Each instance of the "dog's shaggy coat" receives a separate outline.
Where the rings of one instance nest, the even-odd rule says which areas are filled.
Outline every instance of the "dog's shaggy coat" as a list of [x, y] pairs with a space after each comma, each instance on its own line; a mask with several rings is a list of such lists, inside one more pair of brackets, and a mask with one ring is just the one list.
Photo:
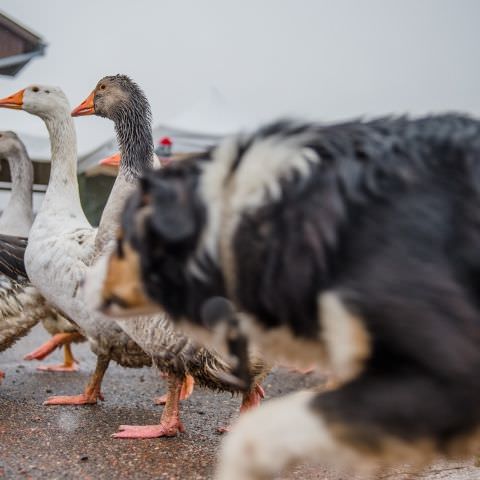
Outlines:
[[[225, 444], [218, 476], [227, 479], [268, 478], [296, 459], [337, 454], [342, 450], [413, 460], [415, 451], [422, 462], [435, 453], [466, 453], [480, 426], [480, 122], [462, 115], [445, 115], [420, 119], [392, 118], [325, 126], [284, 121], [229, 139], [201, 158], [186, 160], [145, 176], [136, 195], [129, 201], [123, 216], [123, 236], [138, 254], [145, 291], [176, 319], [187, 319], [201, 326], [202, 305], [213, 296], [228, 296], [244, 314], [243, 323], [250, 326], [253, 339], [263, 350], [328, 363], [341, 383], [338, 389], [322, 394], [302, 394], [267, 405], [243, 419]], [[291, 408], [302, 410], [294, 415]]]

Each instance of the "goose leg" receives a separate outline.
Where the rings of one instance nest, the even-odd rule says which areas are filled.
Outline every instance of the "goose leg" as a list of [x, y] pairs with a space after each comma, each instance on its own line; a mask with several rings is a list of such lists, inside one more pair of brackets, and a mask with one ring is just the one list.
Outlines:
[[78, 367], [76, 359], [73, 356], [71, 349], [71, 343], [66, 343], [63, 345], [64, 351], [64, 363], [57, 365], [42, 365], [37, 367], [37, 370], [42, 371], [65, 372], [74, 372], [78, 370]]
[[[259, 406], [262, 400], [265, 396], [265, 392], [263, 388], [260, 384], [256, 384], [253, 388], [249, 393], [243, 394], [242, 402], [240, 408], [240, 414], [244, 413]], [[230, 431], [231, 427], [229, 426], [222, 427], [218, 427], [217, 430], [220, 433], [225, 433]]]
[[2, 371], [0, 371], [0, 383], [1, 385], [2, 381], [5, 377], [5, 373]]
[[265, 392], [263, 388], [260, 384], [256, 384], [253, 388], [248, 394], [244, 394], [242, 399], [242, 403], [240, 407], [240, 414], [244, 413], [247, 411], [257, 407], [260, 405], [261, 401], [265, 396]]
[[[180, 394], [180, 400], [185, 400], [189, 398], [193, 392], [194, 388], [194, 378], [190, 375], [186, 375], [186, 376], [182, 384], [182, 388]], [[158, 405], [165, 405], [168, 397], [168, 393], [154, 399], [154, 403]]]
[[75, 405], [96, 404], [98, 399], [103, 400], [103, 396], [101, 393], [101, 384], [109, 363], [110, 359], [108, 356], [97, 356], [96, 368], [89, 381], [83, 394], [71, 396], [57, 396], [49, 397], [44, 403], [44, 405]]
[[147, 425], [143, 426], [133, 425], [121, 425], [118, 432], [112, 435], [115, 438], [153, 438], [165, 436], [167, 437], [176, 436], [178, 432], [184, 432], [185, 430], [179, 418], [179, 404], [182, 387], [185, 382], [185, 378], [180, 378], [169, 374], [168, 381], [168, 387], [167, 400], [162, 415], [160, 425]]
[[74, 332], [76, 333], [59, 333], [55, 335], [49, 340], [34, 351], [24, 357], [25, 360], [42, 360], [57, 348], [60, 346], [64, 345], [64, 363], [59, 365], [41, 366], [37, 367], [37, 370], [48, 371], [70, 372], [78, 370], [78, 367], [71, 351], [70, 345], [72, 341], [80, 339], [82, 337], [80, 333]]

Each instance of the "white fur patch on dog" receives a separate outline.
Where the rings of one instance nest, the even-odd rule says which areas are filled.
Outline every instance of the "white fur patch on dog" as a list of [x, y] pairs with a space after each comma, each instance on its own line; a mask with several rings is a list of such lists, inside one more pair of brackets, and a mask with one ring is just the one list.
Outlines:
[[228, 244], [232, 238], [241, 215], [247, 211], [262, 206], [265, 202], [278, 199], [281, 194], [280, 181], [295, 174], [305, 177], [310, 173], [310, 164], [321, 162], [320, 158], [312, 149], [302, 147], [303, 136], [299, 135], [291, 138], [286, 138], [279, 135], [256, 139], [247, 150], [234, 174], [229, 178], [232, 165], [237, 158], [241, 137], [233, 137], [226, 140], [214, 152], [213, 161], [205, 165], [205, 171], [201, 178], [200, 190], [204, 203], [208, 209], [208, 216], [199, 251], [206, 250], [213, 259], [220, 257], [218, 238]]
[[313, 150], [306, 148], [301, 148], [293, 141], [274, 136], [269, 138], [257, 141], [247, 151], [238, 168], [233, 181], [235, 185], [230, 207], [235, 212], [240, 213], [249, 209], [254, 209], [264, 204], [266, 200], [276, 200], [281, 196], [280, 180], [291, 176], [295, 173], [303, 177], [309, 176], [311, 163], [321, 161]]
[[201, 241], [199, 243], [199, 251], [206, 250], [212, 258], [216, 259], [218, 256], [218, 246], [217, 241], [222, 219], [225, 193], [224, 186], [230, 168], [238, 153], [238, 139], [235, 137], [224, 140], [216, 150], [213, 161], [207, 164], [203, 167], [205, 170], [200, 180], [200, 191], [204, 204], [208, 210], [205, 228], [203, 232]]
[[256, 480], [272, 478], [287, 467], [301, 461], [318, 460], [327, 460], [334, 457], [336, 464], [339, 460], [339, 455], [347, 454], [347, 450], [340, 448], [321, 416], [310, 407], [315, 394], [311, 392], [300, 392], [281, 398], [268, 401], [258, 408], [243, 415], [227, 437], [221, 449], [216, 476], [216, 480]]
[[371, 351], [370, 338], [362, 320], [348, 311], [336, 293], [328, 292], [320, 295], [318, 302], [322, 336], [330, 366], [337, 381], [343, 383], [356, 377], [360, 372]]

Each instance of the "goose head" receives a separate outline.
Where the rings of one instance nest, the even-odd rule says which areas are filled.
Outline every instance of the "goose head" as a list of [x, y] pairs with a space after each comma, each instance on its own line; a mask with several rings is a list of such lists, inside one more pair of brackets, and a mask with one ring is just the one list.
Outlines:
[[126, 112], [133, 113], [150, 118], [150, 110], [147, 99], [139, 86], [126, 75], [104, 76], [97, 84], [95, 88], [85, 100], [77, 107], [72, 112], [72, 116], [76, 116], [95, 115], [113, 120], [121, 118]]
[[17, 135], [12, 131], [0, 131], [0, 159], [4, 158], [6, 159], [10, 157], [11, 155], [23, 150], [23, 145], [21, 141]]
[[0, 108], [19, 109], [40, 117], [43, 119], [51, 118], [59, 112], [69, 111], [70, 107], [67, 99], [64, 93], [59, 87], [40, 85], [36, 84], [30, 86], [0, 100]]

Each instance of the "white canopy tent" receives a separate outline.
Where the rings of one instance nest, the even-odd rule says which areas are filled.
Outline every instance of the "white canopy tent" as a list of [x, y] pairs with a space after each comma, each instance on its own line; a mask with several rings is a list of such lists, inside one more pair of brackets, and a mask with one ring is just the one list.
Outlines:
[[207, 136], [212, 136], [219, 137], [228, 135], [244, 128], [248, 125], [248, 119], [242, 114], [234, 109], [220, 92], [217, 88], [212, 87], [206, 95], [198, 101], [188, 110], [172, 118], [167, 124], [169, 128], [177, 131], [194, 134], [200, 133]]

